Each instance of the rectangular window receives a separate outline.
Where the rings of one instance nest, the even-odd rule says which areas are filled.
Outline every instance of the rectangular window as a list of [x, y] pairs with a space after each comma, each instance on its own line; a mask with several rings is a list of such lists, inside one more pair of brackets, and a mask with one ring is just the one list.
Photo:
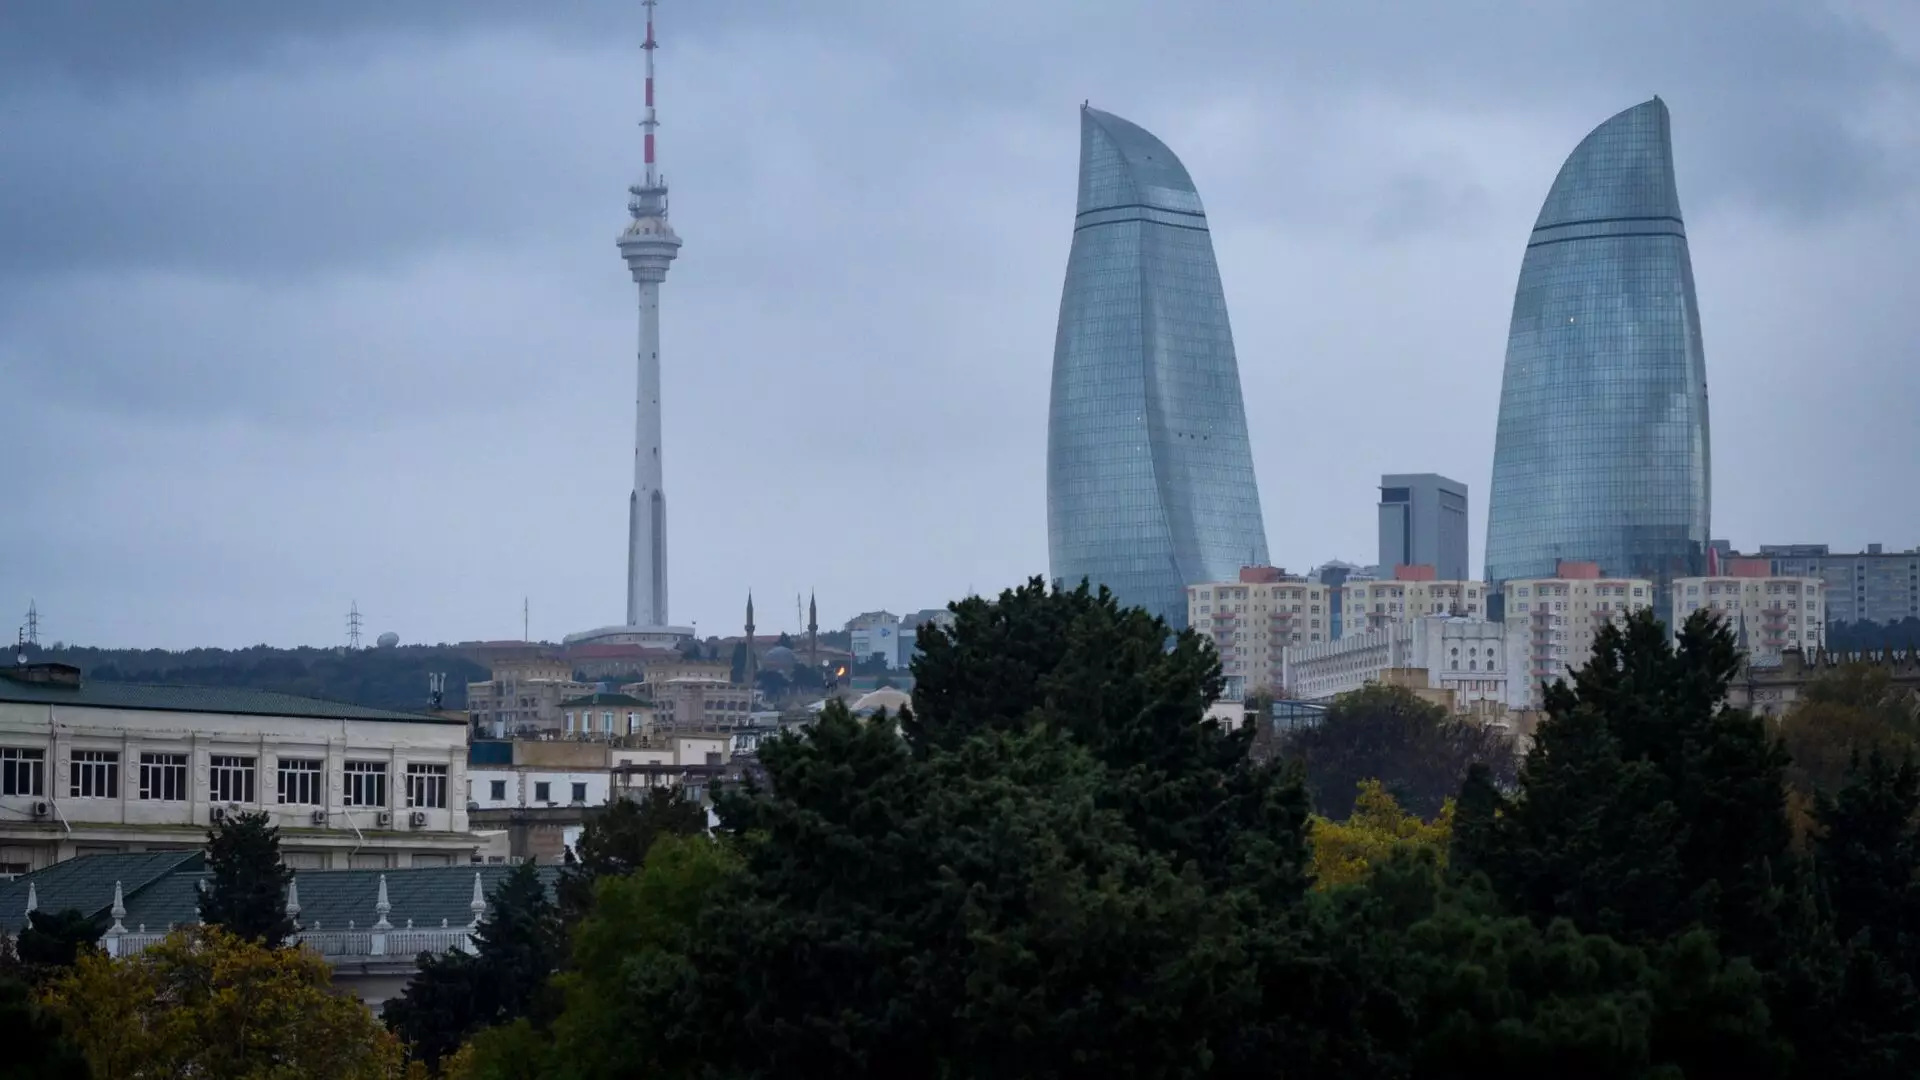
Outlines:
[[350, 806], [382, 807], [386, 806], [386, 764], [382, 762], [346, 761], [344, 768], [344, 804]]
[[116, 751], [74, 751], [70, 760], [70, 798], [117, 798], [119, 757]]
[[447, 784], [448, 766], [435, 764], [408, 764], [406, 774], [406, 786], [407, 806], [411, 808], [445, 808], [447, 804]]
[[255, 759], [251, 757], [223, 756], [211, 756], [209, 773], [210, 787], [209, 797], [213, 802], [250, 803], [255, 802]]
[[506, 797], [506, 781], [502, 780], [492, 780], [490, 783], [490, 799], [494, 801], [503, 801]]
[[24, 748], [0, 748], [0, 795], [17, 796], [44, 796], [45, 750]]
[[322, 763], [316, 759], [281, 758], [277, 763], [278, 803], [285, 805], [322, 805]]
[[535, 801], [542, 802], [551, 802], [551, 786], [550, 782], [537, 782], [535, 785]]
[[183, 754], [142, 753], [140, 759], [140, 775], [139, 798], [143, 800], [172, 801], [185, 801], [187, 797], [187, 757]]
[[576, 782], [572, 784], [572, 802], [577, 803], [585, 803], [587, 796], [587, 784], [583, 782]]

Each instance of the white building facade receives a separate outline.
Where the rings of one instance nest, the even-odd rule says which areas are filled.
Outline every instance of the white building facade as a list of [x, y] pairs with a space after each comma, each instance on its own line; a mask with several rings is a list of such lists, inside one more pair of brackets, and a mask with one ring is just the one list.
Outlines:
[[1344, 635], [1339, 641], [1291, 647], [1285, 651], [1286, 684], [1297, 700], [1322, 701], [1384, 681], [1389, 671], [1425, 671], [1425, 689], [1449, 692], [1454, 712], [1490, 717], [1524, 705], [1528, 694], [1517, 644], [1500, 623], [1460, 616], [1429, 615], [1372, 630]]
[[466, 818], [467, 724], [462, 720], [384, 711], [249, 690], [83, 683], [77, 670], [54, 664], [0, 671], [0, 872], [22, 873], [79, 855], [199, 847], [209, 827], [230, 814], [265, 811], [280, 829], [283, 858], [289, 866], [306, 869], [392, 868], [465, 864], [477, 845]]

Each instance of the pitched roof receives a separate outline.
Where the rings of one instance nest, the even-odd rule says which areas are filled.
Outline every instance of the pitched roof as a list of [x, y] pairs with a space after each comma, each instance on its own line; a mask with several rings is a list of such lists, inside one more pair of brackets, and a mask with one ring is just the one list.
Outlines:
[[114, 883], [119, 882], [129, 902], [141, 890], [172, 873], [186, 869], [197, 877], [203, 857], [199, 849], [91, 855], [66, 860], [0, 885], [0, 929], [16, 934], [26, 921], [26, 901], [31, 885], [40, 911], [55, 912], [74, 909], [103, 920], [112, 906]]
[[[0, 928], [15, 934], [24, 923], [28, 882], [35, 883], [40, 911], [81, 910], [106, 925], [116, 880], [121, 883], [126, 913], [123, 923], [130, 931], [144, 925], [150, 931], [194, 923], [198, 917], [198, 884], [205, 871], [200, 851], [80, 856], [0, 885]], [[302, 926], [345, 930], [350, 922], [363, 929], [379, 918], [375, 909], [381, 876], [387, 880], [390, 923], [401, 928], [411, 919], [416, 928], [468, 925], [472, 918], [471, 904], [474, 878], [479, 875], [484, 895], [491, 896], [515, 867], [493, 864], [399, 869], [306, 870], [295, 873]], [[545, 865], [536, 871], [552, 898], [559, 868]]]
[[110, 682], [90, 679], [82, 680], [79, 686], [19, 681], [0, 672], [0, 702], [154, 711], [260, 715], [313, 719], [384, 721], [464, 725], [464, 720], [379, 709], [243, 687], [205, 687]]

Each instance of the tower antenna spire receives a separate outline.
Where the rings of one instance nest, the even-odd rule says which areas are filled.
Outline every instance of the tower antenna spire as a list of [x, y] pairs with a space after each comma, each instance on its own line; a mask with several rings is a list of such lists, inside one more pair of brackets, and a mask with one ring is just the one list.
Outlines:
[[658, 46], [654, 31], [654, 10], [658, 0], [643, 0], [643, 5], [646, 10], [646, 32], [642, 48], [645, 53], [645, 83], [644, 118], [641, 124], [644, 134], [644, 161], [645, 173], [643, 186], [652, 189], [660, 186], [656, 163], [656, 133], [658, 124], [655, 103], [655, 84], [654, 53]]

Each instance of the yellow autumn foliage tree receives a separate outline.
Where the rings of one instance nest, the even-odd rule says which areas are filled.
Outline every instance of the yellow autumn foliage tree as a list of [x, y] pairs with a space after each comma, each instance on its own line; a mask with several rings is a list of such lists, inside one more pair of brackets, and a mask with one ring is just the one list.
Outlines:
[[328, 964], [315, 953], [298, 949], [269, 949], [210, 926], [178, 930], [148, 950], [117, 960], [101, 954], [82, 956], [72, 970], [44, 987], [41, 1003], [63, 1023], [68, 1037], [84, 1054], [95, 1077], [116, 1080], [195, 1077], [217, 1080], [402, 1080], [407, 1077], [401, 1046], [359, 999], [332, 991]]
[[1444, 868], [1455, 808], [1450, 799], [1431, 823], [1403, 810], [1377, 779], [1360, 782], [1354, 811], [1348, 820], [1337, 822], [1315, 816], [1311, 829], [1312, 863], [1316, 889], [1325, 890], [1362, 881], [1373, 866], [1383, 861], [1397, 849], [1430, 849]]

